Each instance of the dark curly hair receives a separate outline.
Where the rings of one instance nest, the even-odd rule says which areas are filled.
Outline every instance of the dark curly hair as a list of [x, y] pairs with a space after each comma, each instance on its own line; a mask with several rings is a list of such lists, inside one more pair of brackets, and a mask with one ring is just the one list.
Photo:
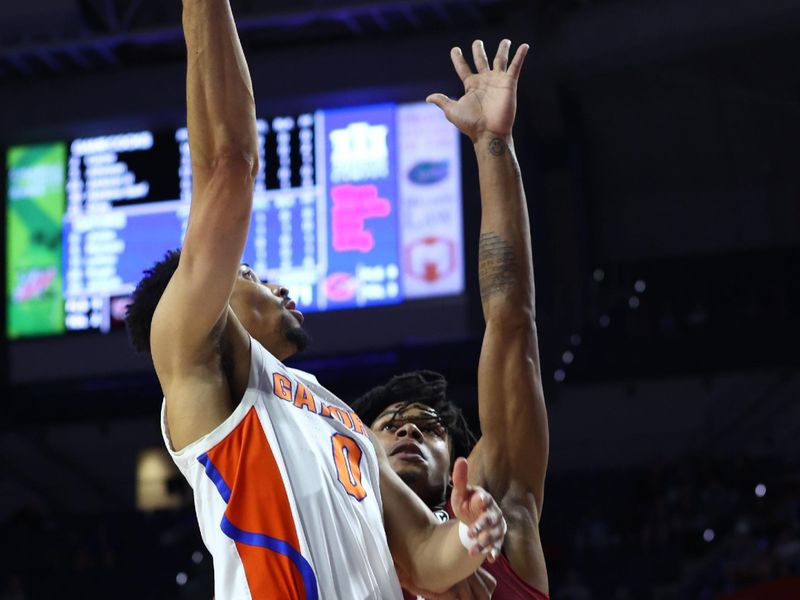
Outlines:
[[350, 403], [351, 407], [369, 427], [388, 405], [400, 402], [419, 402], [433, 408], [439, 416], [441, 424], [447, 429], [452, 444], [451, 467], [457, 457], [468, 455], [476, 442], [475, 436], [471, 432], [460, 408], [446, 399], [447, 380], [442, 374], [433, 371], [419, 370], [392, 377], [386, 384], [375, 387]]
[[135, 349], [139, 352], [150, 352], [150, 336], [152, 319], [156, 308], [168, 284], [178, 265], [180, 257], [180, 249], [175, 249], [167, 252], [162, 260], [158, 261], [150, 268], [144, 271], [144, 276], [137, 285], [132, 297], [132, 302], [128, 305], [125, 319], [129, 338]]

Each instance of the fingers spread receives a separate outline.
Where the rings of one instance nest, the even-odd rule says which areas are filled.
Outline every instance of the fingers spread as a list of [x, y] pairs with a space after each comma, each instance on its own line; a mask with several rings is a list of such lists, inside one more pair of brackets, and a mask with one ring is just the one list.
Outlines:
[[527, 43], [519, 46], [509, 67], [507, 72], [512, 78], [518, 79], [526, 56], [530, 47]]
[[502, 518], [498, 510], [488, 510], [470, 527], [468, 533], [469, 537], [480, 539], [481, 534], [496, 527], [500, 526]]
[[494, 526], [481, 531], [477, 538], [478, 545], [482, 550], [482, 551], [499, 549], [501, 547], [504, 540], [504, 535], [503, 526], [499, 523]]
[[457, 74], [463, 83], [471, 74], [473, 73], [460, 48], [454, 47], [451, 51], [451, 59]]
[[488, 58], [482, 40], [477, 40], [473, 42], [472, 48], [473, 54], [473, 59], [478, 73], [482, 73], [489, 70]]
[[505, 71], [508, 65], [509, 52], [511, 44], [510, 40], [504, 38], [500, 43], [494, 60], [493, 67], [494, 70]]
[[[490, 562], [494, 562], [497, 554], [502, 546], [507, 530], [507, 526], [499, 507], [484, 490], [477, 490], [473, 495], [472, 502], [480, 502], [480, 516], [469, 528], [467, 535], [476, 542], [470, 551], [471, 556], [479, 553], [488, 554]], [[476, 509], [477, 505], [470, 508]]]

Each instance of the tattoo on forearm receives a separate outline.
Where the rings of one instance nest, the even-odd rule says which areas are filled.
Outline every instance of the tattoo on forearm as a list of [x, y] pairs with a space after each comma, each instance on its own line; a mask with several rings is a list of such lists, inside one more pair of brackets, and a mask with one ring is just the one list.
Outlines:
[[517, 161], [513, 154], [509, 153], [509, 147], [501, 138], [493, 138], [489, 143], [489, 152], [492, 156], [499, 157], [503, 157], [508, 154], [511, 159], [511, 166], [516, 177], [521, 177], [520, 169]]
[[517, 259], [511, 246], [495, 232], [481, 234], [479, 242], [479, 283], [481, 298], [484, 302], [494, 295], [506, 292], [514, 283], [518, 273], [518, 266]]
[[501, 156], [505, 154], [506, 150], [506, 144], [499, 138], [493, 138], [489, 144], [489, 151], [492, 155], [497, 156]]

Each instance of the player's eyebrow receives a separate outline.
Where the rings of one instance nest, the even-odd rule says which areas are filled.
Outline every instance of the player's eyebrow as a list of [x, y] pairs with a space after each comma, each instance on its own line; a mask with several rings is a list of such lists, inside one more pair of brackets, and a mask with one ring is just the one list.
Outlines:
[[[252, 267], [252, 266], [245, 262], [240, 263], [240, 273], [245, 274], [251, 271], [256, 277], [258, 274]], [[259, 281], [264, 284], [270, 283], [269, 278], [263, 278], [259, 277]]]
[[[418, 402], [409, 402], [392, 409], [386, 409], [375, 418], [373, 423], [390, 414], [392, 420], [399, 417], [409, 419], [417, 419], [441, 421], [441, 417], [433, 408]], [[420, 409], [421, 414], [409, 416], [403, 414], [410, 409], [415, 407]]]
[[396, 416], [400, 412], [404, 410], [408, 407], [412, 405], [412, 403], [404, 403], [399, 406], [392, 408], [387, 408], [377, 416], [375, 420], [377, 420], [387, 415], [391, 414]]

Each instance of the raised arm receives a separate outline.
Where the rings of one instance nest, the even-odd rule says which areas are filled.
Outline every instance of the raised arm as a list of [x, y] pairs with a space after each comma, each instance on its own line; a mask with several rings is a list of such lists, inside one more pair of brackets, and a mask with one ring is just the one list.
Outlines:
[[[258, 154], [255, 112], [251, 81], [228, 0], [184, 0], [183, 22], [187, 51], [187, 116], [193, 175], [193, 195], [187, 231], [178, 267], [164, 293], [153, 318], [151, 344], [154, 363], [169, 403], [176, 397], [199, 396], [198, 406], [191, 405], [195, 415], [213, 413], [207, 424], [188, 424], [188, 432], [173, 431], [173, 437], [189, 441], [220, 416], [218, 412], [225, 389], [219, 370], [217, 337], [228, 313], [227, 308], [248, 231]], [[177, 401], [168, 405], [171, 430], [174, 423], [187, 423], [183, 415], [173, 418], [183, 407], [173, 406]], [[199, 384], [204, 388], [188, 390], [185, 386]]]
[[534, 283], [529, 218], [520, 170], [515, 153], [512, 132], [516, 111], [517, 81], [529, 47], [521, 45], [509, 65], [510, 40], [503, 40], [491, 67], [481, 41], [472, 44], [477, 73], [473, 73], [459, 48], [452, 49], [451, 57], [457, 73], [464, 83], [465, 95], [456, 102], [440, 94], [429, 97], [473, 143], [479, 167], [482, 215], [479, 248], [479, 277], [481, 299], [486, 325], [478, 371], [479, 413], [482, 437], [470, 459], [475, 468], [472, 480], [486, 487], [498, 501], [509, 523], [509, 534], [503, 550], [519, 575], [542, 590], [547, 584], [538, 532], [538, 523], [543, 501], [544, 480], [548, 457], [548, 428], [542, 388], [535, 317]]
[[[445, 523], [439, 522], [430, 510], [393, 470], [380, 443], [373, 439], [379, 461], [386, 534], [391, 552], [398, 569], [415, 587], [442, 594], [476, 571], [487, 556], [493, 562], [505, 537], [506, 525], [498, 506], [486, 491], [468, 485], [468, 465], [465, 459], [458, 459], [453, 469], [453, 490], [451, 502], [456, 519]], [[469, 525], [469, 536], [477, 545], [468, 551], [459, 538], [458, 521]]]

